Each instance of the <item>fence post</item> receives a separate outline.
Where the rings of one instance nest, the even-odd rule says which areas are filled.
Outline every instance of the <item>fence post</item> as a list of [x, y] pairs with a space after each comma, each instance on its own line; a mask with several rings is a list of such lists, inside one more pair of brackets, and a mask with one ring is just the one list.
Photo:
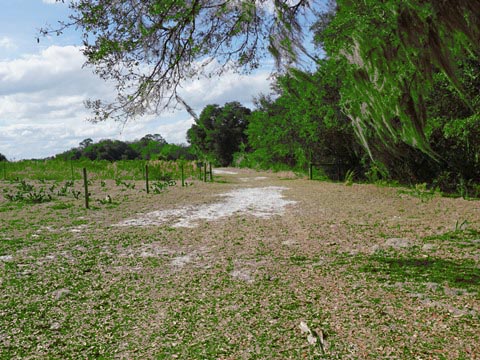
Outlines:
[[149, 180], [148, 165], [145, 165], [145, 175], [146, 187], [146, 191], [148, 195], [149, 193]]
[[212, 165], [209, 161], [209, 169], [210, 181], [213, 182], [213, 174], [212, 169]]
[[312, 180], [313, 180], [313, 163], [310, 162], [309, 165], [309, 179]]
[[6, 180], [6, 165], [7, 161], [4, 161], [3, 164], [3, 179]]
[[71, 167], [71, 176], [73, 182], [74, 180], [74, 173], [73, 160], [70, 161]]
[[184, 169], [184, 165], [182, 161], [181, 166], [181, 175], [182, 187], [186, 186], [185, 185]]
[[88, 186], [87, 173], [87, 169], [85, 168], [83, 168], [84, 187], [85, 191], [85, 206], [88, 210], [89, 206], [89, 195]]
[[204, 163], [204, 182], [208, 181], [207, 180], [207, 165], [205, 161]]

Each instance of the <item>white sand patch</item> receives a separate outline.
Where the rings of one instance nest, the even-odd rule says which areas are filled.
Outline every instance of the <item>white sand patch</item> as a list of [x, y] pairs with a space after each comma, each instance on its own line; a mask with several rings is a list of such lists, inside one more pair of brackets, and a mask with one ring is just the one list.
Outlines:
[[138, 257], [145, 258], [158, 257], [169, 256], [175, 253], [174, 251], [162, 246], [156, 242], [148, 244], [143, 244], [140, 246], [135, 248], [129, 247], [125, 248], [121, 247], [118, 248], [118, 253], [120, 257]]
[[239, 173], [235, 172], [226, 170], [218, 169], [214, 169], [212, 170], [214, 174], [219, 174], [232, 175], [236, 175]]
[[253, 276], [252, 278], [251, 272], [247, 269], [238, 269], [240, 270], [235, 270], [230, 273], [231, 276], [238, 279], [248, 283], [253, 283], [254, 281]]
[[298, 245], [298, 242], [292, 239], [288, 239], [288, 240], [282, 242], [282, 245], [289, 246], [293, 246]]
[[75, 233], [80, 233], [87, 229], [89, 227], [86, 225], [80, 225], [76, 227], [70, 229], [70, 232]]
[[151, 226], [160, 225], [173, 220], [172, 227], [193, 227], [197, 226], [199, 221], [206, 220], [204, 221], [216, 220], [238, 214], [247, 214], [262, 218], [267, 218], [276, 215], [282, 215], [287, 205], [294, 204], [297, 202], [283, 199], [281, 192], [288, 188], [282, 187], [275, 187], [270, 187], [237, 189], [224, 194], [218, 195], [226, 199], [221, 202], [202, 205], [197, 207], [189, 206], [177, 209], [170, 209], [151, 212], [134, 219], [127, 219], [115, 225], [118, 226]]
[[192, 261], [193, 257], [191, 254], [186, 254], [188, 255], [180, 256], [175, 258], [171, 261], [171, 265], [175, 267], [181, 268]]
[[260, 177], [248, 178], [239, 178], [240, 181], [244, 182], [255, 181], [259, 181], [268, 179], [267, 177], [259, 176]]
[[2, 255], [4, 256], [0, 256], [0, 261], [5, 262], [9, 262], [13, 260], [13, 256], [11, 255]]

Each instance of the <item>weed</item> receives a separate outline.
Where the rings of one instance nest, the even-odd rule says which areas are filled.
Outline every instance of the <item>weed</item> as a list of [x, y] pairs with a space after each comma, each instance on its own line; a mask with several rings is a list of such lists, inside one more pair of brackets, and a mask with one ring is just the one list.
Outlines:
[[116, 179], [115, 181], [117, 186], [122, 186], [126, 189], [123, 190], [131, 189], [134, 189], [135, 187], [135, 183], [133, 182], [129, 182], [122, 180]]
[[422, 183], [420, 184], [416, 184], [413, 188], [407, 189], [398, 190], [398, 194], [407, 194], [414, 197], [421, 199], [422, 203], [432, 199], [438, 193], [435, 189], [427, 190], [427, 185], [426, 183]]
[[71, 189], [71, 192], [74, 197], [74, 198], [78, 200], [80, 198], [81, 192], [82, 191], [78, 191], [74, 189]]
[[60, 196], [68, 196], [68, 192], [69, 188], [73, 187], [73, 181], [66, 181], [64, 185], [58, 190], [57, 195]]
[[61, 203], [57, 203], [51, 206], [52, 209], [57, 210], [61, 210], [71, 208], [73, 207], [73, 204], [60, 202]]
[[6, 199], [12, 202], [39, 203], [47, 202], [52, 200], [51, 194], [46, 193], [45, 188], [36, 189], [33, 185], [29, 184], [22, 179], [16, 186], [17, 191], [12, 193], [8, 192], [8, 190], [4, 188], [4, 195]]
[[174, 180], [170, 180], [168, 181], [161, 182], [161, 181], [152, 182], [151, 190], [152, 188], [153, 193], [158, 194], [159, 194], [167, 190], [169, 186], [174, 186], [176, 185], [176, 181]]
[[344, 184], [347, 186], [351, 186], [353, 184], [353, 180], [355, 176], [355, 172], [352, 170], [348, 170], [345, 175]]

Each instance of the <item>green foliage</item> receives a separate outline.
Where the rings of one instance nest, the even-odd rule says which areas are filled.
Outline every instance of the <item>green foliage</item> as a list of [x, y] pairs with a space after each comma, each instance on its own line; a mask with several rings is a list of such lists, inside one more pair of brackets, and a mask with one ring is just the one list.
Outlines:
[[0, 153], [0, 162], [7, 162], [8, 160], [5, 155], [4, 155]]
[[175, 180], [168, 180], [166, 181], [156, 181], [151, 184], [151, 188], [153, 193], [158, 194], [162, 193], [168, 189], [168, 187], [177, 185]]
[[320, 62], [317, 71], [311, 74], [291, 69], [290, 73], [277, 79], [277, 86], [280, 96], [274, 100], [267, 97], [260, 97], [257, 101], [257, 110], [253, 112], [247, 132], [254, 156], [263, 164], [269, 166], [278, 163], [305, 169], [310, 162], [317, 163], [339, 163], [344, 164], [346, 168], [354, 168], [358, 166], [361, 150], [354, 138], [354, 133], [350, 121], [340, 112], [339, 101], [339, 90], [340, 82], [335, 64], [330, 60]]
[[192, 152], [191, 148], [187, 146], [183, 145], [169, 144], [165, 144], [157, 155], [154, 156], [160, 160], [171, 161], [175, 161], [180, 159], [187, 160], [191, 161], [196, 159], [196, 156]]
[[52, 200], [52, 194], [47, 191], [44, 187], [36, 188], [32, 185], [23, 180], [22, 180], [17, 183], [15, 192], [9, 192], [8, 189], [3, 189], [4, 197], [8, 200], [14, 202], [22, 202], [34, 204], [39, 203], [48, 202]]
[[410, 1], [391, 0], [379, 2], [374, 0], [355, 2], [347, 0], [339, 0], [337, 13], [325, 31], [324, 42], [327, 53], [339, 62], [345, 70], [345, 81], [342, 90], [342, 105], [356, 127], [357, 136], [366, 148], [370, 149], [370, 133], [392, 152], [399, 153], [398, 145], [401, 141], [434, 157], [436, 157], [425, 137], [424, 129], [427, 116], [425, 102], [436, 68], [444, 73], [465, 102], [473, 105], [455, 71], [455, 56], [462, 49], [480, 50], [478, 35], [480, 33], [479, 0], [464, 0], [451, 3], [439, 1]]
[[233, 158], [233, 154], [239, 150], [242, 143], [246, 143], [247, 139], [245, 133], [251, 111], [237, 102], [230, 102], [221, 107], [217, 105], [210, 105], [206, 106], [195, 123], [187, 132], [187, 137], [190, 144], [195, 148], [205, 157], [221, 166], [227, 166], [232, 163]]
[[475, 265], [474, 261], [469, 260], [457, 261], [432, 258], [419, 258], [413, 257], [373, 255], [370, 258], [371, 263], [360, 268], [362, 272], [372, 273], [378, 276], [382, 280], [390, 283], [401, 282], [411, 282], [415, 283], [432, 282], [439, 284], [447, 284], [449, 287], [465, 289], [476, 293], [480, 293], [480, 271]]
[[102, 140], [95, 144], [91, 139], [86, 139], [81, 142], [78, 147], [57, 155], [56, 158], [67, 160], [77, 160], [83, 158], [87, 158], [91, 160], [105, 160], [112, 161], [142, 159], [147, 160], [153, 159], [170, 160], [172, 161], [180, 159], [193, 160], [195, 157], [187, 146], [182, 145], [168, 144], [160, 134], [147, 134], [139, 140], [131, 142], [125, 142], [117, 140]]

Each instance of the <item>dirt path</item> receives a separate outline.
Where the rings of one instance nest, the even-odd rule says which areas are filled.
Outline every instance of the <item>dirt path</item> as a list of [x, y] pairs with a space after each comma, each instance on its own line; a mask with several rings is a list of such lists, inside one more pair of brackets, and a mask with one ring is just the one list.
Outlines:
[[140, 191], [141, 183], [133, 190], [91, 188], [96, 197], [110, 195], [114, 203], [86, 211], [77, 206], [59, 209], [43, 204], [0, 212], [4, 228], [0, 258], [2, 300], [0, 314], [0, 358], [80, 357], [178, 359], [297, 359], [301, 358], [362, 359], [471, 359], [480, 358], [480, 202], [443, 198], [404, 189], [355, 184], [351, 186], [300, 179], [290, 173], [257, 172], [243, 169], [216, 169], [214, 183], [195, 182], [186, 188], [173, 187], [163, 194], [153, 196]]

